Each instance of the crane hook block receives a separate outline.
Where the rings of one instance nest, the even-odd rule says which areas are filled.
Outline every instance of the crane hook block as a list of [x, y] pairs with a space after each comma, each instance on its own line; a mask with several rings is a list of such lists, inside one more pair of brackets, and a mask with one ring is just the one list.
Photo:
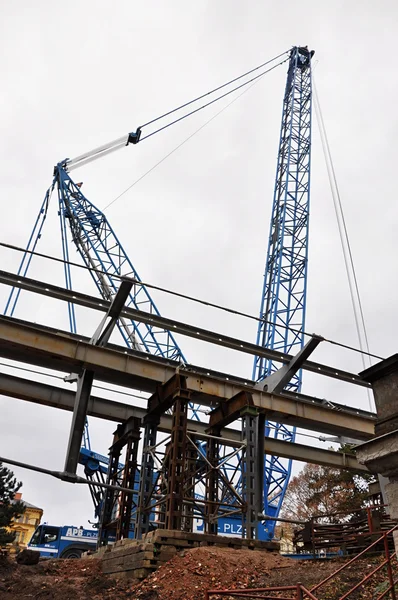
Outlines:
[[130, 144], [128, 143], [136, 144], [139, 142], [141, 135], [141, 129], [139, 126], [136, 131], [137, 132], [133, 132], [129, 133], [127, 143], [126, 145]]

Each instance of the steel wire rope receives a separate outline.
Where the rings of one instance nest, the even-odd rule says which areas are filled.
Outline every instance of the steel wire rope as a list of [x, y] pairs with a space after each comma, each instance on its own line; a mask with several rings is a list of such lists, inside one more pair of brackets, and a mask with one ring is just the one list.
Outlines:
[[289, 52], [289, 49], [280, 54], [237, 77], [199, 96], [198, 97], [183, 104], [178, 107], [171, 110], [155, 118], [140, 126], [139, 129], [143, 129], [143, 128], [152, 124], [190, 105], [224, 88], [254, 72], [280, 58]]
[[102, 213], [106, 210], [137, 184], [153, 171], [168, 158], [178, 150], [197, 134], [202, 130], [228, 108], [232, 105], [260, 81], [260, 77], [235, 98], [214, 115], [173, 149], [130, 185], [108, 204], [102, 209]]
[[[256, 79], [256, 77], [249, 80], [191, 112], [145, 136], [141, 138], [141, 132], [143, 128], [161, 120], [167, 116], [175, 113], [190, 105], [194, 104], [204, 97], [209, 96], [256, 71], [264, 66], [273, 62], [288, 53], [287, 58], [266, 71], [258, 75], [257, 78], [261, 77], [278, 66], [289, 60], [289, 50], [285, 52], [275, 57], [237, 77], [190, 101], [151, 120], [137, 128], [136, 132], [128, 134], [98, 147], [92, 150], [73, 158], [68, 158], [61, 162], [69, 171], [89, 163], [110, 153], [120, 149], [127, 145], [131, 142], [136, 144], [181, 120], [182, 120], [225, 97], [242, 87], [247, 85]], [[130, 138], [135, 136], [135, 142]]]
[[[232, 314], [260, 322], [268, 323], [295, 333], [299, 333], [312, 338], [314, 334], [297, 329], [281, 324], [275, 324], [265, 319], [227, 307], [165, 288], [146, 282], [132, 279], [134, 284], [142, 286], [175, 296], [187, 300], [194, 302]], [[37, 252], [29, 251], [11, 244], [0, 242], [0, 247], [31, 254], [50, 260], [61, 263], [66, 263], [72, 266], [94, 272], [103, 275], [110, 275], [107, 272], [84, 265], [52, 256]], [[385, 358], [379, 356], [355, 347], [339, 342], [321, 336], [323, 341], [339, 347], [375, 358], [379, 360], [385, 360]], [[120, 276], [112, 273], [112, 277], [120, 281], [129, 276], [127, 275]]]
[[215, 99], [210, 101], [173, 121], [159, 128], [143, 137], [141, 137], [139, 141], [141, 142], [166, 129], [173, 125], [198, 112], [220, 100], [226, 97], [232, 93], [253, 82], [270, 72], [276, 68], [289, 60], [289, 56], [287, 58], [273, 66], [265, 71], [223, 94]]
[[[322, 442], [327, 442], [337, 444], [341, 442], [326, 438], [322, 435], [318, 436], [306, 433], [296, 431], [295, 435], [301, 436], [302, 437], [306, 437], [318, 440]], [[276, 431], [278, 429], [274, 425], [270, 424], [268, 425], [269, 429], [271, 429]], [[273, 439], [275, 438], [270, 438]]]
[[[340, 192], [330, 148], [322, 111], [320, 104], [319, 97], [314, 79], [313, 78], [314, 98], [314, 103], [323, 152], [327, 170], [338, 228], [350, 293], [358, 339], [361, 351], [362, 364], [364, 369], [371, 366], [371, 362], [370, 358], [375, 356], [370, 353], [369, 344], [362, 303], [354, 261], [345, 217], [342, 204]], [[370, 394], [370, 390], [367, 391], [370, 410], [374, 409]], [[366, 366], [365, 356], [369, 357], [369, 364]]]

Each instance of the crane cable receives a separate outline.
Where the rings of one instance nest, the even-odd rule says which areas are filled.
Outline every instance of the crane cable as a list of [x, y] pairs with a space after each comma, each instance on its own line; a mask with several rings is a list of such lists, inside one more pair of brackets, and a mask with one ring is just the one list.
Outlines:
[[[314, 104], [324, 157], [326, 165], [337, 222], [347, 276], [359, 344], [361, 352], [361, 357], [364, 370], [372, 365], [371, 356], [361, 297], [360, 295], [358, 281], [350, 242], [338, 184], [325, 125], [319, 99], [314, 77], [313, 78]], [[374, 409], [369, 389], [367, 391], [370, 411]], [[365, 355], [368, 359], [368, 364], [366, 364]]]
[[[181, 121], [190, 116], [200, 111], [218, 101], [226, 97], [232, 93], [253, 82], [270, 72], [276, 68], [289, 60], [289, 56], [278, 63], [265, 71], [244, 82], [237, 86], [214, 99], [206, 103], [186, 114], [163, 126], [141, 138], [140, 141], [142, 141]], [[196, 98], [192, 103], [197, 101]], [[140, 129], [142, 129], [142, 125]]]
[[[275, 325], [273, 326], [312, 338], [314, 334], [279, 323], [274, 324], [269, 320], [259, 317], [225, 306], [214, 303], [209, 301], [155, 285], [149, 282], [133, 279], [134, 284], [148, 288], [209, 307], [213, 308], [238, 316], [256, 321]], [[27, 250], [18, 246], [0, 241], [0, 247], [36, 256], [56, 262], [65, 264], [102, 275], [110, 275], [105, 271], [84, 265], [71, 261], [67, 261], [61, 258], [34, 251]], [[377, 355], [368, 353], [364, 350], [321, 336], [324, 342], [358, 353], [365, 354], [380, 361], [386, 358]], [[111, 277], [120, 281], [129, 276], [128, 274], [120, 275], [112, 273]]]
[[251, 89], [255, 85], [260, 81], [260, 77], [247, 87], [237, 96], [203, 124], [169, 152], [149, 169], [140, 176], [102, 209], [102, 212], [104, 212], [125, 194], [159, 166], [167, 159], [184, 145], [209, 124], [213, 121], [222, 113], [232, 105]]
[[276, 60], [281, 57], [288, 53], [288, 50], [263, 63], [241, 75], [225, 83], [198, 97], [183, 104], [178, 107], [167, 112], [160, 116], [155, 118], [140, 126], [140, 130], [141, 129], [154, 123], [198, 101], [209, 95], [210, 95], [220, 90], [245, 77]]
[[[290, 59], [290, 50], [284, 52], [239, 76], [190, 101], [151, 120], [137, 128], [136, 132], [126, 134], [119, 138], [76, 157], [72, 159], [68, 158], [58, 163], [69, 171], [98, 159], [131, 143], [135, 144], [148, 138], [178, 122], [198, 112], [260, 78], [285, 62]], [[207, 96], [211, 95], [220, 90], [243, 78], [280, 58], [286, 56], [288, 56], [270, 68], [253, 77], [212, 100], [189, 112], [141, 138], [141, 130], [146, 127], [197, 102]]]

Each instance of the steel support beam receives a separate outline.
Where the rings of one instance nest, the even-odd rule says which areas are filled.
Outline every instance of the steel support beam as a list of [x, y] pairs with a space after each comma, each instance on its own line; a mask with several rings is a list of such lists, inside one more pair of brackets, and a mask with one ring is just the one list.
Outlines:
[[156, 446], [157, 436], [159, 421], [158, 417], [151, 416], [144, 419], [145, 426], [140, 477], [140, 483], [138, 503], [136, 514], [135, 535], [135, 539], [141, 539], [143, 535], [150, 531], [151, 499], [154, 484], [153, 480], [155, 467], [154, 462], [154, 458], [151, 449]]
[[155, 393], [148, 400], [147, 411], [148, 417], [157, 417], [159, 418], [172, 408], [176, 397], [185, 393], [186, 387], [186, 377], [181, 377], [178, 372], [174, 376], [162, 385], [158, 387]]
[[[140, 420], [136, 419], [132, 419], [125, 425], [128, 429], [118, 442], [121, 445], [126, 446], [123, 475], [122, 480], [122, 487], [135, 490], [135, 480], [138, 465], [137, 461], [138, 453], [138, 446], [140, 438]], [[125, 492], [121, 492], [118, 504], [118, 508], [119, 514], [116, 535], [116, 540], [128, 538], [129, 534], [132, 529], [131, 525], [133, 501], [133, 494], [128, 494]]]
[[218, 407], [210, 413], [209, 425], [210, 429], [225, 427], [238, 419], [244, 407], [254, 407], [253, 397], [251, 393], [245, 391], [237, 393], [237, 395], [224, 402], [220, 402]]
[[154, 393], [159, 385], [167, 382], [174, 376], [178, 368], [180, 375], [186, 379], [186, 386], [191, 394], [191, 401], [202, 405], [212, 405], [227, 401], [241, 392], [251, 392], [255, 406], [266, 412], [268, 419], [333, 435], [341, 435], [358, 439], [369, 439], [374, 433], [375, 418], [371, 414], [341, 405], [330, 408], [314, 398], [304, 401], [290, 397], [265, 393], [254, 388], [254, 381], [247, 385], [234, 381], [233, 377], [220, 374], [216, 375], [196, 371], [194, 367], [176, 367], [173, 361], [115, 347], [100, 348], [85, 341], [78, 341], [75, 336], [42, 328], [2, 317], [0, 321], [0, 356], [65, 372], [67, 369], [78, 373], [85, 368], [94, 372], [97, 379], [124, 386]]
[[133, 281], [127, 279], [127, 278], [122, 280], [119, 288], [103, 319], [100, 323], [91, 341], [93, 345], [106, 346], [121, 314], [123, 307], [129, 296], [133, 283]]
[[[259, 437], [259, 423], [260, 415], [257, 409], [251, 406], [247, 406], [241, 411], [242, 421], [242, 439], [247, 443], [243, 452], [242, 487], [242, 492], [245, 503], [245, 509], [243, 513], [243, 528], [244, 536], [248, 539], [256, 539], [258, 534], [258, 516], [261, 512], [259, 488], [263, 489], [264, 468], [260, 471], [260, 455], [264, 455], [259, 449], [260, 442]], [[262, 459], [261, 466], [265, 466]]]
[[[124, 308], [119, 315], [135, 321], [144, 323], [186, 336], [246, 353], [284, 364], [289, 363], [295, 356], [248, 342], [171, 319], [143, 311], [130, 308]], [[96, 310], [106, 312], [110, 305], [108, 301], [77, 292], [67, 290], [61, 287], [20, 276], [0, 270], [0, 283], [23, 289]], [[370, 388], [370, 384], [357, 374], [351, 373], [332, 367], [311, 361], [305, 360], [301, 366], [305, 370], [365, 387]]]
[[65, 461], [65, 465], [64, 469], [65, 473], [76, 474], [77, 466], [79, 461], [80, 451], [86, 418], [89, 399], [94, 378], [94, 373], [89, 370], [84, 370], [82, 375], [78, 379], [78, 385], [75, 400], [68, 444]]
[[[135, 486], [135, 478], [137, 471], [137, 464], [138, 446], [140, 438], [141, 419], [131, 418], [126, 422], [119, 425], [114, 434], [113, 444], [110, 449], [109, 456], [108, 482], [116, 486], [121, 482], [122, 488], [131, 490], [131, 493], [124, 492], [116, 493], [113, 489], [108, 489], [104, 498], [104, 504], [102, 508], [98, 541], [99, 545], [107, 545], [110, 533], [116, 533], [116, 540], [128, 538], [131, 530], [131, 515], [134, 502], [133, 495], [137, 493]], [[125, 447], [124, 469], [122, 473], [119, 471], [120, 467], [119, 462], [121, 454]]]
[[[84, 368], [82, 373], [78, 376], [78, 383], [69, 438], [64, 467], [65, 472], [69, 474], [76, 474], [77, 466], [79, 461], [80, 451], [87, 414], [88, 404], [94, 379], [94, 371], [89, 369]], [[90, 343], [99, 347], [104, 347], [108, 342], [111, 334], [115, 327], [121, 311], [132, 287], [132, 282], [128, 280], [123, 280], [112, 302], [109, 307], [105, 316], [96, 331]]]
[[216, 438], [220, 437], [221, 432], [220, 429], [214, 428], [209, 430], [210, 436], [206, 444], [206, 455], [208, 463], [206, 466], [206, 486], [208, 503], [205, 508], [206, 512], [204, 522], [205, 533], [216, 535], [218, 534], [218, 521], [214, 519], [218, 512], [219, 506], [218, 499], [219, 501], [218, 472], [217, 468], [219, 463], [219, 450], [220, 442]]
[[[74, 400], [75, 396], [74, 392], [57, 387], [4, 374], [0, 374], [0, 394], [6, 396], [31, 402], [41, 405], [73, 412]], [[280, 456], [306, 462], [339, 468], [345, 468], [360, 471], [368, 471], [365, 467], [359, 464], [354, 456], [302, 444], [286, 442], [272, 438], [265, 438], [265, 454]], [[146, 409], [94, 396], [91, 396], [89, 401], [87, 415], [114, 422], [123, 422], [132, 417], [143, 419], [147, 413]], [[205, 434], [209, 426], [208, 424], [194, 420], [189, 420], [188, 425], [189, 430], [199, 434]], [[172, 421], [171, 416], [163, 415], [160, 419], [159, 432], [170, 433]], [[235, 439], [238, 445], [241, 438], [240, 432], [233, 429], [222, 429], [219, 434], [229, 439]], [[373, 437], [369, 435], [367, 439]]]
[[[19, 399], [40, 405], [73, 412], [75, 397], [75, 392], [68, 389], [18, 377], [8, 374], [0, 373], [0, 394], [12, 398]], [[146, 413], [146, 409], [123, 403], [91, 395], [88, 403], [87, 414], [94, 417], [107, 420], [112, 422], [119, 423], [127, 420], [131, 417], [137, 417], [142, 419]]]
[[169, 454], [168, 459], [168, 472], [165, 477], [166, 481], [167, 491], [165, 499], [165, 514], [164, 529], [181, 531], [183, 522], [184, 494], [184, 481], [186, 468], [187, 448], [188, 400], [189, 402], [189, 394], [185, 392], [183, 395], [178, 395], [174, 400], [172, 416], [172, 425]]
[[323, 339], [322, 337], [314, 335], [304, 346], [289, 362], [257, 384], [257, 387], [269, 393], [281, 393], [291, 380], [302, 367], [305, 362]]
[[184, 503], [183, 509], [182, 530], [188, 532], [193, 532], [194, 513], [195, 487], [196, 480], [195, 479], [197, 471], [196, 467], [197, 459], [197, 450], [190, 444], [188, 443], [186, 459], [186, 472], [185, 485], [183, 491], [183, 497], [190, 500]]

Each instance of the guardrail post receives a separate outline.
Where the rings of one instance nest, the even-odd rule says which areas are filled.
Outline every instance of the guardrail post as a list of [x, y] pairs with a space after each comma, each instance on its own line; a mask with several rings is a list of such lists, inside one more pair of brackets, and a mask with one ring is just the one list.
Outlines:
[[394, 580], [392, 572], [391, 563], [391, 558], [388, 545], [388, 541], [387, 534], [383, 532], [383, 538], [385, 554], [386, 555], [387, 563], [388, 577], [391, 588], [391, 596], [393, 600], [396, 600], [396, 596], [394, 587]]
[[299, 600], [303, 600], [302, 584], [301, 583], [297, 583], [296, 588], [296, 599]]
[[313, 557], [316, 558], [315, 536], [315, 532], [314, 517], [311, 517], [311, 537], [312, 549]]
[[369, 529], [369, 533], [372, 534], [373, 532], [373, 527], [371, 511], [370, 507], [368, 507], [366, 508], [367, 516], [367, 520]]

